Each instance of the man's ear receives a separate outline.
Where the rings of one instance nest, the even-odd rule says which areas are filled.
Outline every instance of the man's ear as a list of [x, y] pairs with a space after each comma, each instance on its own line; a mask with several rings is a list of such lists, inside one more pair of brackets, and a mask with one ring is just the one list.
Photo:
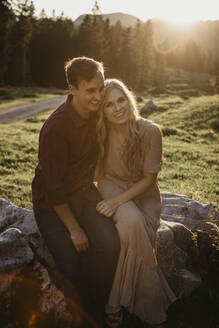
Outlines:
[[74, 96], [77, 89], [77, 87], [73, 85], [69, 85], [69, 89], [72, 95]]

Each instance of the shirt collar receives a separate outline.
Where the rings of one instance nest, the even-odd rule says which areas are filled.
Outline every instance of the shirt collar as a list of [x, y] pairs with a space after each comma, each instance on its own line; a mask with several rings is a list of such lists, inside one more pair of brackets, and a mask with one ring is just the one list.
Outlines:
[[80, 116], [80, 115], [77, 111], [72, 104], [73, 96], [72, 94], [69, 94], [67, 97], [65, 104], [65, 107], [69, 117], [74, 124], [76, 128], [79, 128], [85, 125], [92, 119], [96, 118], [96, 113], [91, 113], [91, 114], [88, 119], [86, 119]]

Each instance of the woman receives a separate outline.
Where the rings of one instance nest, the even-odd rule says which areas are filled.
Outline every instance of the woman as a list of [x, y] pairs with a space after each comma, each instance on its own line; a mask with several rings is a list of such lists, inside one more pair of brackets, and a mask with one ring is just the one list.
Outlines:
[[97, 127], [98, 138], [100, 145], [100, 153], [98, 186], [104, 200], [98, 203], [97, 211], [108, 217], [112, 215], [119, 233], [121, 244], [121, 249], [113, 284], [106, 310], [108, 325], [114, 327], [118, 327], [122, 320], [122, 307], [127, 308], [130, 313], [134, 313], [142, 320], [154, 326], [163, 323], [166, 318], [166, 308], [176, 299], [168, 285], [158, 266], [155, 253], [156, 243], [156, 231], [160, 222], [161, 201], [157, 181], [157, 174], [161, 168], [162, 154], [162, 136], [158, 126], [149, 121], [139, 117], [133, 96], [121, 81], [114, 79], [106, 80], [104, 98]]

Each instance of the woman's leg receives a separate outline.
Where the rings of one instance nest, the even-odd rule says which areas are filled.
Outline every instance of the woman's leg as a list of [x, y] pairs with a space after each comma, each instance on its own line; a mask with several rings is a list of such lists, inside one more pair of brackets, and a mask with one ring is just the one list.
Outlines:
[[117, 230], [112, 218], [107, 218], [96, 211], [96, 203], [87, 201], [82, 214], [80, 218], [78, 219], [79, 223], [84, 230], [88, 237], [90, 245], [90, 247], [86, 253], [82, 254], [82, 267], [84, 278], [83, 280], [87, 280], [87, 287], [99, 305], [103, 306], [107, 303], [113, 280], [116, 268], [120, 250], [120, 242]]

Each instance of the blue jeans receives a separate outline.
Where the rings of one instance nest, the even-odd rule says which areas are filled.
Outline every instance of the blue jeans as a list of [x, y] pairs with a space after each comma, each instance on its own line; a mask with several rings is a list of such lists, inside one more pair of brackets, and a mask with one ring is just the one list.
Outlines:
[[120, 243], [118, 234], [112, 218], [107, 218], [96, 211], [96, 203], [86, 201], [81, 217], [77, 217], [78, 222], [88, 237], [90, 246], [87, 252], [79, 253], [77, 252], [71, 240], [69, 232], [63, 223], [54, 211], [43, 209], [34, 209], [36, 222], [49, 250], [53, 256], [59, 272], [65, 276], [76, 288], [83, 300], [88, 300], [93, 304], [102, 307], [107, 303], [109, 294], [111, 289], [120, 249]]

